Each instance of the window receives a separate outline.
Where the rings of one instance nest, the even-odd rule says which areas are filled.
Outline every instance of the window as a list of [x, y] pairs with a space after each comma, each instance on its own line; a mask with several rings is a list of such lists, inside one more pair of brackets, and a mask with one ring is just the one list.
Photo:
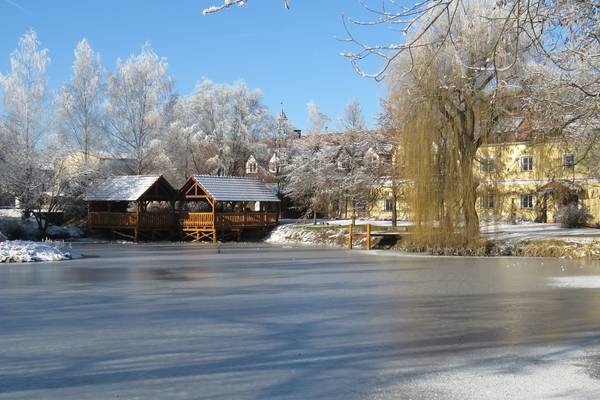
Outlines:
[[527, 194], [521, 194], [521, 208], [525, 209], [529, 209], [533, 208], [533, 195], [529, 193]]
[[531, 156], [524, 156], [522, 157], [521, 158], [521, 171], [532, 171], [533, 169], [533, 157]]
[[393, 211], [394, 206], [394, 202], [393, 198], [388, 198], [384, 199], [384, 211], [389, 212]]
[[495, 206], [495, 198], [494, 193], [484, 193], [480, 198], [480, 207], [483, 209], [493, 209]]
[[495, 170], [495, 159], [493, 158], [488, 158], [480, 161], [480, 172], [483, 173], [493, 173]]
[[246, 172], [249, 173], [256, 173], [257, 171], [257, 163], [255, 162], [248, 162], [246, 168]]
[[575, 155], [572, 153], [567, 153], [563, 154], [563, 167], [566, 168], [574, 168], [575, 166]]
[[279, 173], [279, 169], [278, 164], [277, 162], [271, 161], [269, 164], [269, 172], [273, 174], [275, 174]]

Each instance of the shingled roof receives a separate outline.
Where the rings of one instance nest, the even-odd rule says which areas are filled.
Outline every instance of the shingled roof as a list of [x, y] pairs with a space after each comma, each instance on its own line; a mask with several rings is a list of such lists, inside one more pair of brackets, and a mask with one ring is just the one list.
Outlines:
[[[115, 176], [107, 178], [91, 188], [86, 195], [84, 200], [89, 202], [100, 201], [107, 201], [111, 202], [122, 201], [137, 201], [141, 198], [155, 186], [160, 184], [162, 188], [174, 195], [177, 192], [172, 187], [162, 176], [156, 175], [127, 175], [125, 176]], [[161, 200], [157, 196], [149, 195], [154, 200]]]
[[271, 202], [279, 202], [279, 199], [272, 190], [256, 178], [250, 177], [217, 176], [203, 175], [195, 175], [191, 177], [197, 181], [200, 186], [205, 190], [210, 197], [217, 201], [248, 201]]

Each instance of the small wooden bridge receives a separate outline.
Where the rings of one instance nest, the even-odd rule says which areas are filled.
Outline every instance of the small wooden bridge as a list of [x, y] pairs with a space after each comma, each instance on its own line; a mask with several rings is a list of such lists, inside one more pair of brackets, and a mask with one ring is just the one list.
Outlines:
[[396, 227], [397, 231], [373, 231], [371, 223], [365, 225], [365, 232], [356, 232], [355, 225], [350, 224], [348, 227], [348, 247], [351, 251], [353, 248], [353, 238], [366, 238], [366, 249], [371, 251], [372, 247], [372, 237], [386, 237], [399, 239], [406, 236], [411, 235], [407, 226], [400, 227]]

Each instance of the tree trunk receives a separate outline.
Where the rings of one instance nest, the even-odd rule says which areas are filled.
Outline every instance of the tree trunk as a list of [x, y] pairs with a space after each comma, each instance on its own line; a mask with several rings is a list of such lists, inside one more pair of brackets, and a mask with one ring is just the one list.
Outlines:
[[395, 185], [394, 185], [392, 189], [392, 199], [393, 203], [392, 208], [392, 227], [397, 227], [397, 191]]
[[474, 181], [473, 170], [473, 165], [474, 155], [470, 157], [466, 157], [462, 160], [462, 171], [463, 177], [462, 190], [463, 194], [462, 197], [463, 214], [465, 226], [465, 240], [467, 244], [471, 242], [479, 237], [479, 220], [476, 208], [477, 190], [477, 186]]

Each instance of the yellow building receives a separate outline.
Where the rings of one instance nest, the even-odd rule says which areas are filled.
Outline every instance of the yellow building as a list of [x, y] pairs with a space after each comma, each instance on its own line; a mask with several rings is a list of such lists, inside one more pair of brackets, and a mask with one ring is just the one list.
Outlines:
[[545, 222], [555, 222], [558, 209], [567, 204], [584, 205], [592, 215], [592, 224], [600, 224], [600, 183], [596, 176], [598, 166], [594, 167], [586, 158], [599, 149], [582, 148], [579, 144], [563, 139], [552, 138], [536, 141], [524, 140], [485, 145], [479, 149], [475, 166], [479, 183], [478, 190], [478, 211], [480, 216], [498, 216], [509, 219]]

